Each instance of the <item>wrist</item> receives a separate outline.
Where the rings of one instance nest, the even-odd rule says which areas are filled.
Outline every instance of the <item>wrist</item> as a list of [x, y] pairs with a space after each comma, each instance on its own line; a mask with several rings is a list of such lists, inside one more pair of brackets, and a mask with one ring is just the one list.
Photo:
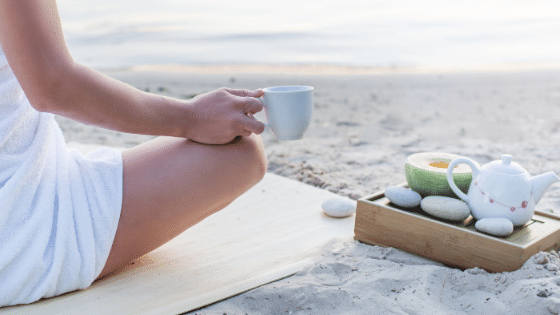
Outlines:
[[193, 128], [194, 130], [195, 115], [191, 100], [187, 101], [183, 100], [179, 110], [177, 132], [179, 133], [179, 137], [190, 139]]
[[162, 135], [177, 137], [187, 138], [191, 115], [191, 107], [187, 101], [177, 99], [160, 95], [164, 108], [166, 108], [164, 116], [161, 122], [165, 126], [161, 126], [163, 131]]

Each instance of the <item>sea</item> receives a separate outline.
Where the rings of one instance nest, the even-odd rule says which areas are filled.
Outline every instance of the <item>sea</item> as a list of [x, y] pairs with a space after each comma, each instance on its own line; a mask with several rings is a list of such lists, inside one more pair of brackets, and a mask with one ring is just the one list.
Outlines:
[[88, 66], [101, 69], [118, 69], [138, 65], [182, 64], [189, 65], [251, 64], [256, 65], [319, 65], [392, 68], [405, 67], [482, 67], [498, 65], [535, 65], [560, 64], [560, 1], [539, 0], [525, 1], [512, 0], [424, 1], [396, 0], [294, 0], [272, 1], [160, 0], [156, 1], [140, 0], [57, 0], [65, 38], [75, 60]]

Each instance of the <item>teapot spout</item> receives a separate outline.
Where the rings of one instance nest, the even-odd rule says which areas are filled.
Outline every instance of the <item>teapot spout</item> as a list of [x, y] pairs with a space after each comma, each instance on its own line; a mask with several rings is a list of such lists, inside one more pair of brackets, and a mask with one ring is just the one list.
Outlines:
[[533, 195], [535, 200], [535, 204], [539, 202], [545, 191], [554, 183], [560, 180], [560, 178], [553, 172], [548, 172], [541, 175], [535, 176], [531, 178], [531, 181], [533, 189]]

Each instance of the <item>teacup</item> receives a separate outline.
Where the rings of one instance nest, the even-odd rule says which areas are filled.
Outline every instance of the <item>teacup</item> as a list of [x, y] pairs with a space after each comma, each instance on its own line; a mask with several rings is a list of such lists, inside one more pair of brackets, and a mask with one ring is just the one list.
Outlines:
[[311, 121], [313, 106], [313, 92], [314, 88], [309, 86], [280, 86], [276, 87], [263, 88], [264, 96], [260, 98], [263, 103], [267, 124], [265, 124], [271, 131], [278, 140], [294, 140], [302, 138]]

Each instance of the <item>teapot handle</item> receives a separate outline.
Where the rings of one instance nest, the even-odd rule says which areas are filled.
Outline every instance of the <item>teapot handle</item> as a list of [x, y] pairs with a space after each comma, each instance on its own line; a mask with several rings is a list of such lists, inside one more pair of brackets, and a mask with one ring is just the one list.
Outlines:
[[459, 198], [468, 203], [468, 199], [466, 194], [459, 189], [454, 182], [453, 177], [453, 169], [459, 164], [463, 163], [467, 164], [471, 167], [472, 173], [472, 177], [474, 180], [477, 176], [479, 170], [474, 161], [470, 159], [464, 157], [460, 157], [453, 160], [449, 165], [447, 171], [447, 180], [450, 186], [453, 191]]

